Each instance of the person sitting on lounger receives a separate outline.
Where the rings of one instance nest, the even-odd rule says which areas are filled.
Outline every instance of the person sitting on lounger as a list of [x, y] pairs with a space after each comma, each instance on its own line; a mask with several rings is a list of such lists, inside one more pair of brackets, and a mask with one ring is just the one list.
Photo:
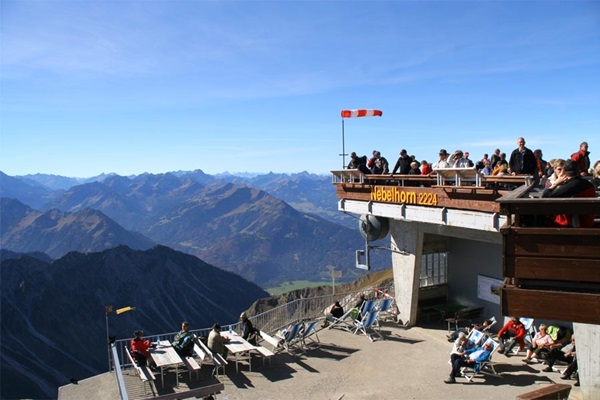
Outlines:
[[523, 362], [528, 363], [534, 361], [538, 361], [538, 358], [541, 358], [543, 352], [548, 354], [554, 345], [554, 341], [551, 336], [547, 332], [547, 327], [544, 323], [539, 326], [539, 332], [536, 334], [528, 348], [526, 356], [523, 360]]
[[510, 353], [514, 346], [518, 343], [520, 347], [519, 349], [521, 352], [524, 348], [524, 339], [526, 332], [525, 327], [518, 317], [511, 317], [511, 319], [502, 327], [498, 333], [498, 337], [500, 349], [497, 351], [501, 354], [505, 354], [505, 356], [510, 357]]
[[465, 351], [461, 357], [455, 358], [452, 364], [452, 369], [449, 378], [444, 381], [446, 383], [456, 383], [455, 378], [460, 376], [460, 371], [462, 367], [475, 367], [475, 364], [481, 362], [486, 361], [489, 357], [493, 349], [493, 344], [488, 340], [483, 346], [470, 349]]
[[466, 327], [460, 328], [451, 333], [447, 335], [447, 338], [449, 342], [454, 342], [458, 337], [461, 332], [463, 332], [468, 336], [473, 328], [479, 331], [484, 331], [486, 327], [487, 327], [492, 324], [492, 320], [489, 319], [484, 321], [480, 324], [473, 324], [471, 325]]
[[175, 337], [172, 343], [173, 347], [180, 356], [185, 357], [192, 356], [193, 352], [193, 342], [191, 334], [189, 331], [189, 324], [185, 320], [182, 324], [182, 329]]
[[230, 340], [221, 336], [221, 328], [219, 324], [215, 323], [212, 328], [211, 332], [209, 334], [207, 342], [207, 347], [214, 353], [222, 355], [226, 360], [228, 351], [224, 344]]
[[327, 327], [329, 323], [333, 323], [335, 320], [340, 318], [344, 315], [344, 311], [342, 306], [340, 305], [339, 301], [336, 301], [332, 306], [330, 310], [328, 315], [327, 315], [322, 327]]

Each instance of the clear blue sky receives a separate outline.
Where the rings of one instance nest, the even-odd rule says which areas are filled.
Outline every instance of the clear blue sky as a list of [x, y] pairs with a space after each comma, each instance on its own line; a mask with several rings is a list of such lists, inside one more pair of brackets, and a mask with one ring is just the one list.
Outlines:
[[497, 147], [508, 153], [516, 147], [516, 137], [525, 136], [528, 148], [542, 148], [546, 159], [570, 156], [584, 139], [590, 142], [592, 162], [600, 157], [600, 1], [103, 1], [1, 1], [0, 33], [0, 170], [10, 175], [45, 173], [82, 177], [113, 172], [123, 175], [201, 169], [206, 172], [324, 172], [341, 168], [341, 109], [380, 108], [384, 116], [345, 120], [346, 150], [368, 155], [377, 148], [393, 165], [403, 147], [420, 159], [435, 161], [439, 148], [468, 150], [474, 160]]

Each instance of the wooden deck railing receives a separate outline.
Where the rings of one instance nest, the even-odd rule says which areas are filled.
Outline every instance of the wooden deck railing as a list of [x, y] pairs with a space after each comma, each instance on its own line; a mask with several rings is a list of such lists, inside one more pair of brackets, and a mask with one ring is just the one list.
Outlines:
[[531, 221], [536, 221], [536, 216], [543, 216], [559, 214], [593, 214], [600, 217], [600, 198], [571, 198], [549, 199], [535, 198], [526, 186], [496, 200], [501, 204], [502, 212], [508, 215], [508, 223], [501, 231], [503, 235], [503, 272], [505, 279], [502, 289], [501, 300], [502, 314], [524, 316], [542, 319], [600, 324], [600, 220], [591, 228], [560, 228], [531, 226]]

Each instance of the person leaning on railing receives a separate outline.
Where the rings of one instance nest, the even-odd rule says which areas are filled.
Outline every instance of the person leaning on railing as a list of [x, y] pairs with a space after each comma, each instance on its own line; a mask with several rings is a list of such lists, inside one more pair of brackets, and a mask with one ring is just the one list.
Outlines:
[[[596, 198], [595, 188], [590, 181], [580, 176], [578, 166], [576, 162], [572, 160], [566, 160], [562, 170], [556, 169], [558, 177], [542, 194], [542, 198], [569, 198], [573, 197], [582, 198]], [[549, 226], [562, 227], [583, 227], [585, 228], [594, 226], [594, 214], [575, 214], [571, 215], [567, 214], [558, 214], [549, 222]]]

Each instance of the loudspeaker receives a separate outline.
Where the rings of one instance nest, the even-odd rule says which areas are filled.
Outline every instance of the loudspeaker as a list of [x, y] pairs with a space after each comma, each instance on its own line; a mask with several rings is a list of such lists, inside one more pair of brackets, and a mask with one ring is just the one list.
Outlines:
[[362, 236], [368, 241], [374, 241], [384, 239], [388, 235], [389, 231], [389, 221], [387, 218], [379, 217], [371, 215], [362, 215], [359, 221], [359, 229]]

